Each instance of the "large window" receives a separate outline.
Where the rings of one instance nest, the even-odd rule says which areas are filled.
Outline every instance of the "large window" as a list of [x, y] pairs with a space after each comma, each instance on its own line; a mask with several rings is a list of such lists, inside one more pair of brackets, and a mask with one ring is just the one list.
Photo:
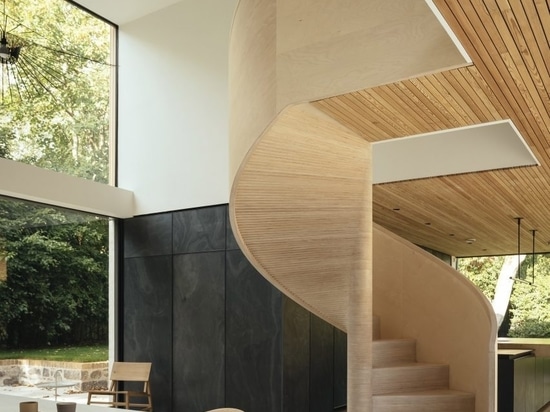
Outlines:
[[0, 345], [11, 347], [41, 347], [90, 343], [106, 344], [108, 340], [108, 235], [108, 219], [83, 213], [0, 197]]
[[0, 156], [9, 159], [105, 183], [109, 180], [110, 125], [113, 109], [111, 94], [111, 81], [113, 70], [111, 50], [111, 42], [113, 27], [64, 0], [1, 0], [0, 5], [0, 24], [6, 43], [0, 46], [1, 77], [0, 92]]
[[[113, 82], [115, 70], [114, 43], [115, 28], [65, 0], [0, 0], [0, 157], [103, 183], [111, 183], [114, 118]], [[107, 343], [109, 331], [109, 222], [107, 218], [11, 198], [0, 198], [0, 345], [16, 347], [90, 343]]]
[[[469, 278], [487, 297], [493, 304], [496, 310], [504, 312], [498, 336], [512, 337], [550, 338], [550, 254], [530, 254], [518, 256], [496, 256], [465, 258], [458, 259], [457, 269]], [[500, 284], [500, 294], [494, 303], [496, 291]]]

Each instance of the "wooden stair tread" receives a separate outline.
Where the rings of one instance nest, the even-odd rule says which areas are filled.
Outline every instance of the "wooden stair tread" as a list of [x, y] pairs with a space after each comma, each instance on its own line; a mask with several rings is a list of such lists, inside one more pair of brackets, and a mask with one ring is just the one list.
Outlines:
[[374, 346], [372, 347], [391, 345], [410, 344], [416, 346], [416, 341], [415, 339], [403, 338], [400, 338], [396, 339], [385, 339], [373, 340], [372, 345]]
[[375, 369], [383, 369], [404, 368], [435, 368], [448, 367], [448, 365], [444, 364], [433, 363], [421, 362], [416, 362], [410, 361], [412, 362], [399, 362], [384, 366], [376, 367], [372, 368]]
[[469, 397], [474, 397], [473, 393], [462, 391], [450, 389], [439, 389], [435, 390], [424, 390], [416, 391], [402, 392], [390, 394], [386, 394], [374, 395], [376, 397], [412, 397], [410, 396], [419, 397], [434, 397], [453, 396], [462, 397], [460, 396]]

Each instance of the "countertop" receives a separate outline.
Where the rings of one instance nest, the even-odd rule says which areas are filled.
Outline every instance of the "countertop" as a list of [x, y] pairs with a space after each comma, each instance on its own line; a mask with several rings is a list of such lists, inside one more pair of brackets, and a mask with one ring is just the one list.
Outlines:
[[536, 357], [550, 357], [550, 338], [498, 338], [497, 341], [499, 351], [502, 350], [514, 349], [515, 350], [532, 350]]
[[527, 356], [532, 356], [533, 354], [533, 350], [527, 349], [498, 349], [497, 353], [499, 358], [514, 359], [515, 359]]

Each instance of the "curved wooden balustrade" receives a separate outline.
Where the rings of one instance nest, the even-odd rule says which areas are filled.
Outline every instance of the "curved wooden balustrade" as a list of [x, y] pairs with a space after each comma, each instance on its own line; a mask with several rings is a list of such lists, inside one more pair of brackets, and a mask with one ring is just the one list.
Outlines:
[[430, 254], [379, 226], [375, 226], [373, 234], [374, 256], [373, 297], [374, 313], [380, 317], [381, 338], [386, 339], [408, 337], [417, 339], [417, 361], [448, 364], [451, 370], [450, 381], [451, 388], [476, 393], [476, 411], [496, 411], [495, 397], [496, 349], [497, 326], [494, 312], [489, 302], [472, 283], [461, 274]]
[[[372, 328], [373, 296], [372, 265], [378, 272], [377, 242], [382, 230], [373, 229], [371, 207], [371, 152], [370, 143], [307, 103], [316, 99], [406, 78], [463, 62], [423, 0], [347, 0], [336, 2], [329, 0], [241, 0], [237, 8], [232, 30], [230, 53], [230, 163], [233, 182], [230, 204], [230, 219], [238, 243], [252, 264], [271, 282], [290, 297], [317, 315], [348, 333], [348, 411], [372, 411]], [[448, 324], [444, 330], [450, 333], [435, 340], [456, 354], [457, 345], [464, 341], [448, 342], [456, 338], [455, 329], [466, 333], [474, 359], [481, 362], [468, 374], [450, 359], [453, 383], [459, 388], [471, 388], [471, 382], [481, 382], [481, 390], [475, 390], [479, 411], [491, 410], [494, 374], [494, 341], [487, 337], [492, 332], [490, 318], [484, 315], [479, 325], [481, 336], [469, 336], [471, 313], [487, 309], [483, 297], [470, 291], [456, 300], [458, 313], [468, 306], [467, 315], [460, 324]], [[401, 313], [387, 311], [377, 294], [374, 301], [383, 313], [383, 334], [419, 332], [420, 352], [425, 360], [430, 360], [431, 344], [427, 343], [437, 330], [409, 328]], [[431, 309], [430, 322], [444, 322], [448, 312], [440, 310], [441, 298], [422, 302], [425, 283], [414, 283], [408, 294], [420, 296], [410, 303], [422, 303]], [[402, 265], [397, 280], [402, 282], [411, 267], [423, 268], [423, 254], [417, 265]], [[455, 277], [453, 283], [441, 282], [445, 286], [468, 283]], [[399, 256], [398, 243], [391, 241], [392, 252]], [[377, 41], [381, 36], [391, 40], [380, 47]], [[450, 289], [438, 289], [437, 293], [449, 295]], [[375, 281], [373, 286], [384, 289], [383, 284]]]
[[[325, 320], [351, 333], [348, 338], [349, 351], [353, 352], [355, 346], [357, 363], [350, 364], [350, 372], [356, 375], [357, 395], [369, 399], [371, 326], [372, 317], [370, 263], [371, 205], [369, 177], [370, 145], [309, 105], [305, 104], [286, 109], [263, 135], [249, 155], [239, 175], [239, 184], [233, 187], [231, 210], [233, 225], [242, 248], [253, 265], [284, 293]], [[353, 392], [353, 384], [348, 382], [348, 391]]]

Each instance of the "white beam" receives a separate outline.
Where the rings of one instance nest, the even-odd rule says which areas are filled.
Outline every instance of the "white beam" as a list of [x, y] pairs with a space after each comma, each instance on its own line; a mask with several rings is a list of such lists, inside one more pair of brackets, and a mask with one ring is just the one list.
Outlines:
[[0, 195], [22, 199], [111, 217], [122, 218], [128, 218], [134, 216], [134, 207], [133, 192], [93, 181], [68, 175], [5, 159], [0, 158]]
[[512, 121], [508, 119], [435, 132], [373, 142], [373, 183], [377, 184], [458, 174], [527, 166], [536, 166], [540, 164]]

